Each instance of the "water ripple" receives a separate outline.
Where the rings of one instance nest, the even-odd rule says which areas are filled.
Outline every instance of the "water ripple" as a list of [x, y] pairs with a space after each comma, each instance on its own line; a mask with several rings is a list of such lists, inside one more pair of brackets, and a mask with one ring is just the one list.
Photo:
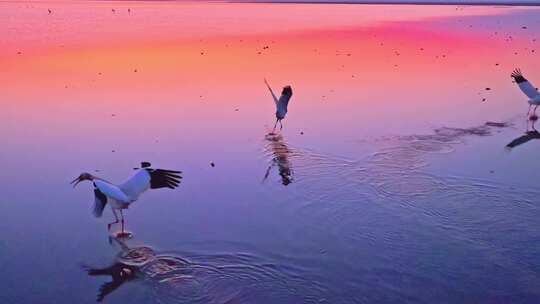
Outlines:
[[[436, 277], [453, 276], [480, 288], [489, 288], [488, 275], [497, 272], [520, 277], [519, 287], [530, 286], [540, 284], [536, 271], [522, 261], [515, 260], [512, 255], [521, 256], [530, 250], [527, 243], [518, 240], [536, 239], [535, 230], [531, 228], [540, 212], [536, 205], [540, 192], [482, 179], [459, 176], [442, 176], [426, 172], [424, 168], [432, 161], [431, 156], [450, 153], [472, 137], [492, 136], [512, 123], [487, 123], [473, 128], [438, 128], [431, 134], [388, 137], [378, 142], [382, 146], [378, 152], [359, 160], [352, 160], [287, 146], [289, 165], [294, 168], [295, 180], [292, 185], [296, 189], [287, 193], [295, 203], [294, 216], [297, 222], [293, 236], [309, 240], [320, 240], [321, 236], [330, 239], [333, 247], [339, 247], [340, 256], [334, 258], [347, 265], [356, 276], [340, 273], [344, 280], [348, 277], [352, 289], [361, 290], [371, 272], [376, 268], [377, 278], [381, 280], [381, 274], [395, 272], [410, 282], [431, 281], [435, 284]], [[401, 289], [392, 284], [396, 295], [386, 294], [392, 299], [403, 299], [413, 287]], [[495, 272], [475, 271], [472, 277], [470, 269], [481, 265], [497, 265]], [[324, 244], [316, 244], [321, 254], [333, 250]], [[452, 269], [452, 273], [439, 273], [443, 269]], [[452, 290], [451, 283], [439, 287]], [[410, 265], [404, 261], [417, 261], [418, 265]], [[370, 261], [369, 266], [362, 264], [363, 260]], [[479, 277], [487, 283], [478, 283]], [[327, 262], [332, 256], [325, 256]], [[455, 256], [447, 256], [453, 251]]]
[[[130, 248], [125, 243], [118, 241], [122, 248], [116, 257], [116, 265], [104, 269], [117, 269], [130, 275], [134, 273], [145, 284], [150, 287], [150, 291], [154, 300], [159, 303], [203, 303], [208, 304], [223, 303], [317, 303], [317, 299], [321, 299], [322, 289], [321, 285], [314, 281], [308, 282], [296, 267], [278, 265], [251, 254], [212, 254], [208, 255], [188, 253], [160, 253], [148, 246], [142, 246]], [[123, 281], [128, 279], [121, 279], [122, 273], [116, 277]]]

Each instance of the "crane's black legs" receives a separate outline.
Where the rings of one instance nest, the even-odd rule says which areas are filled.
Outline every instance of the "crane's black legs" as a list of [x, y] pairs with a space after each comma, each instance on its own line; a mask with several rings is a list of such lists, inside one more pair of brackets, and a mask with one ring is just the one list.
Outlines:
[[123, 234], [125, 233], [124, 226], [124, 218], [122, 209], [120, 209], [121, 219], [121, 233]]
[[116, 209], [112, 208], [112, 211], [115, 217], [115, 221], [110, 223], [107, 225], [108, 229], [108, 231], [110, 231], [113, 224], [116, 224], [121, 223], [121, 231], [117, 233], [114, 237], [117, 238], [130, 238], [132, 234], [130, 232], [126, 232], [125, 229], [125, 222], [124, 218], [123, 211], [122, 209], [118, 209], [120, 212], [120, 219], [116, 213]]
[[272, 133], [276, 131], [275, 130], [279, 121], [280, 124], [280, 129], [281, 131], [283, 127], [282, 120], [283, 119], [278, 119], [280, 118], [276, 119], [275, 125], [274, 125]]
[[115, 219], [115, 221], [108, 224], [107, 226], [108, 228], [108, 230], [109, 232], [113, 224], [115, 224], [119, 223], [119, 220], [115, 210], [113, 209], [111, 209], [114, 215]]

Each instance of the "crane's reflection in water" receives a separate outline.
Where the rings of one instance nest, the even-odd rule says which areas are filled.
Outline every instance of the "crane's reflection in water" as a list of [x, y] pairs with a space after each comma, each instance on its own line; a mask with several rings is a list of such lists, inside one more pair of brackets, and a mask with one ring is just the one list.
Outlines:
[[114, 263], [108, 267], [98, 268], [84, 267], [89, 276], [110, 276], [112, 280], [103, 284], [99, 289], [96, 301], [101, 302], [107, 296], [116, 290], [125, 283], [138, 279], [153, 280], [159, 282], [181, 280], [189, 277], [190, 270], [188, 261], [176, 256], [164, 255], [157, 254], [152, 248], [148, 246], [128, 247], [124, 240], [119, 238], [110, 238], [112, 244], [112, 240], [120, 247], [120, 251], [116, 256]]
[[286, 186], [293, 182], [293, 177], [294, 173], [290, 159], [292, 152], [289, 148], [282, 135], [281, 134], [269, 133], [265, 138], [268, 142], [265, 148], [265, 152], [271, 155], [271, 162], [265, 174], [263, 181], [266, 181], [274, 167], [278, 167], [279, 176], [281, 177], [281, 183]]
[[111, 276], [112, 281], [107, 282], [101, 285], [99, 289], [97, 297], [97, 301], [100, 302], [104, 300], [104, 298], [126, 282], [130, 281], [136, 278], [136, 273], [138, 270], [136, 266], [127, 265], [117, 262], [110, 266], [102, 268], [87, 268], [88, 275], [93, 276]]
[[[302, 296], [296, 291], [305, 289], [303, 294], [322, 296], [322, 290], [318, 288], [317, 282], [309, 278], [309, 274], [304, 273], [294, 265], [289, 263], [279, 265], [259, 256], [246, 253], [238, 253], [210, 254], [190, 252], [161, 252], [147, 245], [133, 246], [128, 246], [128, 242], [114, 237], [110, 243], [120, 248], [112, 264], [104, 268], [84, 267], [89, 276], [96, 277], [108, 276], [112, 279], [102, 284], [98, 291], [97, 301], [101, 302], [125, 283], [136, 283], [143, 287], [143, 292], [148, 292], [150, 297], [159, 303], [188, 303], [192, 304], [203, 303], [299, 303], [303, 301]], [[124, 294], [118, 293], [116, 300], [130, 300]], [[129, 242], [135, 241], [131, 238]]]
[[538, 132], [535, 126], [537, 120], [528, 120], [527, 123], [527, 129], [524, 135], [520, 136], [516, 138], [506, 145], [506, 148], [510, 150], [518, 146], [526, 143], [531, 141], [532, 140], [536, 139], [540, 139], [540, 132]]

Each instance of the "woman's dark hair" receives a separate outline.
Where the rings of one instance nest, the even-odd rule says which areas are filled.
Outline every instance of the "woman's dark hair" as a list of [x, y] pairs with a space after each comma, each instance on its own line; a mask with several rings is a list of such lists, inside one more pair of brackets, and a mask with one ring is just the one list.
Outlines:
[[282, 91], [282, 95], [285, 95], [292, 96], [292, 88], [289, 86], [285, 86]]

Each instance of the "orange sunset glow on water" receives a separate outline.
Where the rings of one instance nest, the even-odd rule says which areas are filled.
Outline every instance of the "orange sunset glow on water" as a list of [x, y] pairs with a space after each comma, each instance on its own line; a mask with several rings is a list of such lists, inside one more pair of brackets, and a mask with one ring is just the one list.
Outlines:
[[[511, 74], [517, 67], [533, 85], [540, 83], [540, 7], [528, 6], [304, 4], [149, 1], [0, 1], [0, 137], [2, 141], [0, 160], [5, 173], [0, 179], [6, 190], [0, 203], [0, 265], [5, 265], [0, 303], [93, 303], [97, 300], [112, 303], [533, 303], [540, 299], [538, 249], [538, 150], [536, 121], [525, 115], [529, 104]], [[146, 162], [183, 178], [178, 188], [150, 191], [125, 212], [131, 240], [105, 233], [107, 224], [116, 217], [105, 207], [102, 218], [96, 219], [87, 210], [99, 202], [99, 183], [81, 171], [113, 183], [147, 167]], [[287, 84], [293, 88], [285, 118], [280, 121], [280, 95]], [[76, 177], [93, 181], [73, 188], [68, 183]]]
[[[495, 25], [474, 24], [474, 17], [498, 19], [513, 13], [528, 13], [536, 9], [517, 8], [499, 9], [484, 7], [427, 6], [423, 7], [400, 6], [304, 5], [281, 4], [164, 3], [157, 6], [151, 3], [84, 2], [67, 5], [61, 3], [2, 3], [9, 18], [2, 18], [2, 27], [7, 29], [0, 57], [5, 63], [0, 80], [7, 85], [7, 95], [18, 98], [41, 96], [42, 104], [52, 97], [57, 101], [77, 95], [84, 100], [97, 99], [97, 106], [113, 107], [152, 97], [152, 102], [197, 110], [201, 97], [218, 108], [247, 107], [259, 108], [254, 101], [264, 99], [266, 92], [259, 87], [264, 76], [279, 85], [291, 80], [300, 90], [298, 106], [309, 112], [301, 121], [322, 112], [339, 111], [337, 107], [368, 104], [392, 117], [392, 109], [408, 111], [400, 107], [404, 95], [415, 94], [414, 103], [420, 104], [412, 110], [428, 115], [431, 107], [453, 107], [456, 102], [470, 105], [473, 100], [475, 109], [481, 112], [482, 88], [507, 79], [495, 73], [507, 74], [509, 70], [534, 58], [531, 31], [520, 31], [520, 27], [506, 29], [492, 21]], [[447, 83], [461, 81], [465, 72], [468, 76], [461, 100], [446, 100], [444, 92], [454, 91]], [[448, 80], [441, 84], [437, 78], [442, 69]], [[514, 35], [511, 43], [505, 41], [508, 35]], [[224, 101], [235, 99], [234, 107]], [[8, 11], [17, 9], [19, 17]], [[521, 56], [513, 55], [518, 50]]]

